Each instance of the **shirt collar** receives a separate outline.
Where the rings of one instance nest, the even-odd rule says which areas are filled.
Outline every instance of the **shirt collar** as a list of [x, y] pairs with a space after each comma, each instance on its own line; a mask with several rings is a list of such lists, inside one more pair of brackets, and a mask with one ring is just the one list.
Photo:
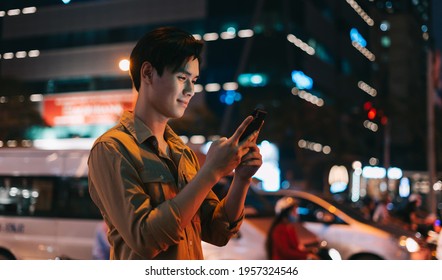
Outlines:
[[165, 137], [166, 141], [170, 142], [174, 145], [173, 146], [180, 150], [182, 150], [186, 148], [186, 147], [182, 140], [181, 139], [173, 130], [169, 125], [167, 125], [165, 131]]
[[137, 118], [133, 112], [129, 111], [124, 111], [124, 112], [120, 120], [120, 122], [129, 132], [137, 141], [138, 143], [142, 143], [148, 139], [154, 136], [152, 132], [141, 120]]
[[[136, 117], [134, 113], [130, 111], [124, 111], [124, 112], [120, 120], [120, 122], [129, 132], [140, 144], [144, 142], [148, 139], [154, 137], [154, 136], [150, 128], [145, 125], [143, 121]], [[165, 137], [166, 141], [171, 142], [180, 150], [185, 148], [185, 145], [177, 134], [173, 130], [169, 125], [166, 125], [165, 133]]]

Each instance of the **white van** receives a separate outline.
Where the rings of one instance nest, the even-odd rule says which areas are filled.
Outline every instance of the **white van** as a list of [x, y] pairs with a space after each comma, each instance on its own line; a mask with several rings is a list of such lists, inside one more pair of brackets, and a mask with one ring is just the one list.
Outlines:
[[59, 258], [82, 259], [92, 259], [92, 246], [94, 241], [96, 228], [102, 220], [100, 213], [89, 197], [87, 178], [87, 161], [90, 149], [56, 150], [54, 145], [54, 150], [46, 150], [34, 148], [0, 148], [0, 259], [54, 259]]

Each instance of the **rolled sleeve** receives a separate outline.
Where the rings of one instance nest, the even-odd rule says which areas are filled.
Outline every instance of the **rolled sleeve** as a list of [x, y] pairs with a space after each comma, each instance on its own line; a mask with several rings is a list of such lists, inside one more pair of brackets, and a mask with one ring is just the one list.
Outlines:
[[224, 199], [219, 202], [215, 194], [211, 192], [205, 202], [203, 203], [202, 210], [203, 213], [212, 213], [212, 215], [203, 216], [204, 219], [202, 233], [202, 237], [203, 241], [210, 243], [217, 246], [223, 246], [227, 244], [231, 237], [239, 231], [241, 225], [244, 218], [244, 210], [239, 219], [235, 221], [229, 221], [226, 212], [225, 200]]
[[153, 210], [149, 214], [148, 224], [147, 222], [148, 231], [152, 233], [152, 235], [161, 251], [165, 251], [171, 244], [175, 244], [179, 242], [179, 240], [184, 239], [185, 235], [184, 230], [180, 226], [181, 215], [179, 213], [179, 209], [173, 201], [166, 201]]

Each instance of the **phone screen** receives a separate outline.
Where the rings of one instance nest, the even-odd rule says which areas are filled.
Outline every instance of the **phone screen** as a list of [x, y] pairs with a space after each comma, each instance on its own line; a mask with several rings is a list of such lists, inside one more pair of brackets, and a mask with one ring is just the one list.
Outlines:
[[255, 109], [252, 113], [251, 115], [254, 117], [253, 121], [249, 124], [244, 132], [241, 136], [239, 140], [240, 142], [247, 138], [249, 136], [255, 131], [259, 129], [263, 123], [265, 118], [267, 114], [267, 112], [259, 109]]

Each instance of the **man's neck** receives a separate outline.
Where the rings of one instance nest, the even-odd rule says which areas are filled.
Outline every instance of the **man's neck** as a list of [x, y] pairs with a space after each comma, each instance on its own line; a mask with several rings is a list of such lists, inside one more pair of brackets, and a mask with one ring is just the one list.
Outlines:
[[[141, 120], [151, 131], [153, 135], [154, 135], [158, 142], [158, 149], [162, 151], [165, 154], [167, 154], [167, 143], [165, 139], [164, 140], [164, 135], [167, 123], [167, 120], [160, 120], [154, 116], [143, 112], [141, 114], [139, 110], [137, 113], [136, 107], [134, 111], [134, 112], [137, 118]], [[149, 112], [148, 110], [145, 111]]]

